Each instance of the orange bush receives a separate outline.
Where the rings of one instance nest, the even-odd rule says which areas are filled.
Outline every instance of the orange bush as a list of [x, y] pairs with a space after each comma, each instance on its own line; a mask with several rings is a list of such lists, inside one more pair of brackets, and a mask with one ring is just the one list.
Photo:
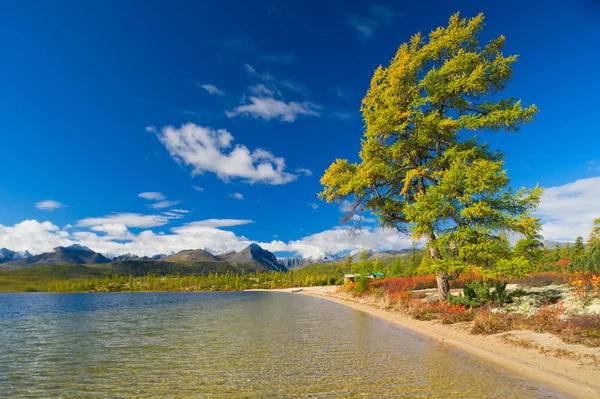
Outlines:
[[587, 272], [577, 272], [568, 276], [568, 280], [572, 288], [572, 292], [576, 299], [584, 305], [586, 305], [590, 303], [593, 297], [600, 295], [600, 275]]

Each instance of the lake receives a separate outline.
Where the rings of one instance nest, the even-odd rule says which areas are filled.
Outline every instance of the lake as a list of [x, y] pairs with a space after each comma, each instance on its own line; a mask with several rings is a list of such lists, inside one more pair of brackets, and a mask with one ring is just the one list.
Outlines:
[[364, 313], [323, 299], [303, 295], [265, 292], [213, 293], [0, 294], [0, 397], [5, 398], [233, 398], [396, 398], [400, 397], [507, 398], [563, 398], [567, 396], [448, 346]]

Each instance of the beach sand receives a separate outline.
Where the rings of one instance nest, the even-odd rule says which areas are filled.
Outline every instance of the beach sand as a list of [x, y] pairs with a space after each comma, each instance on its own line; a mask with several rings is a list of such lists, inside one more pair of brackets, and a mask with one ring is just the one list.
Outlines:
[[[600, 365], [585, 357], [586, 354], [596, 355], [600, 359], [600, 349], [563, 343], [559, 338], [546, 334], [539, 334], [529, 331], [513, 331], [511, 336], [520, 339], [526, 339], [537, 344], [539, 348], [525, 348], [504, 342], [502, 338], [506, 333], [484, 336], [470, 334], [465, 323], [445, 325], [438, 321], [420, 321], [400, 312], [381, 309], [358, 301], [343, 293], [337, 293], [338, 286], [327, 286], [325, 287], [304, 287], [298, 294], [315, 296], [348, 306], [424, 335], [441, 341], [518, 373], [526, 377], [534, 379], [574, 396], [584, 398], [600, 398]], [[548, 354], [557, 350], [570, 351], [571, 357], [559, 357]], [[291, 293], [291, 289], [277, 289], [265, 291]], [[573, 354], [582, 355], [581, 359], [575, 359]]]

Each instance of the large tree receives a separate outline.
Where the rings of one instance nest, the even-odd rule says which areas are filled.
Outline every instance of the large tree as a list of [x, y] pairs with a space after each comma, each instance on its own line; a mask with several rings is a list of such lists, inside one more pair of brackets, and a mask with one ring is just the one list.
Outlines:
[[441, 299], [447, 299], [450, 280], [469, 264], [492, 265], [506, 246], [506, 232], [515, 232], [530, 237], [535, 236], [540, 227], [539, 220], [529, 214], [539, 204], [540, 188], [514, 191], [509, 187], [509, 179], [503, 167], [503, 155], [480, 142], [473, 132], [496, 130], [518, 131], [520, 125], [532, 121], [537, 109], [534, 105], [523, 107], [520, 100], [499, 97], [512, 75], [512, 65], [517, 59], [516, 55], [503, 56], [504, 35], [497, 37], [482, 47], [477, 37], [484, 27], [482, 14], [470, 19], [461, 19], [458, 13], [450, 18], [448, 26], [436, 28], [427, 38], [417, 34], [400, 46], [389, 67], [377, 67], [361, 107], [365, 128], [359, 162], [337, 159], [327, 170], [321, 180], [324, 189], [319, 195], [329, 202], [348, 199], [352, 204], [348, 220], [357, 212], [369, 211], [376, 215], [383, 228], [396, 228], [401, 233], [411, 232], [414, 240], [426, 242]]

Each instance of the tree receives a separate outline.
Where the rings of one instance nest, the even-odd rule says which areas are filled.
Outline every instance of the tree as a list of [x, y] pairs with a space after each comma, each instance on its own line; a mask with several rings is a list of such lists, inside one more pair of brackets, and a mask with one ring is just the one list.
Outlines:
[[517, 242], [514, 249], [514, 254], [516, 258], [521, 257], [527, 260], [533, 264], [537, 264], [542, 260], [543, 254], [543, 243], [539, 240], [540, 236], [533, 236], [521, 239]]
[[400, 260], [399, 256], [396, 256], [393, 263], [393, 267], [391, 273], [393, 276], [397, 276], [401, 275], [402, 271], [402, 266], [401, 268]]
[[571, 263], [575, 262], [584, 254], [585, 248], [583, 241], [583, 237], [579, 236], [578, 236], [575, 241], [572, 251], [571, 256]]
[[381, 273], [383, 270], [383, 268], [381, 260], [378, 258], [377, 257], [373, 265], [373, 271], [379, 273]]
[[432, 262], [431, 271], [436, 274], [440, 299], [447, 300], [450, 280], [469, 264], [484, 261], [503, 238], [501, 232], [516, 232], [528, 236], [537, 234], [540, 227], [539, 219], [529, 215], [539, 202], [542, 189], [512, 191], [503, 163], [503, 154], [491, 150], [468, 131], [499, 130], [517, 131], [521, 124], [531, 122], [537, 110], [536, 106], [523, 107], [520, 100], [512, 98], [499, 99], [498, 93], [504, 89], [511, 76], [515, 55], [505, 57], [502, 53], [505, 37], [499, 36], [481, 48], [477, 37], [483, 28], [483, 14], [467, 20], [460, 18], [458, 13], [451, 17], [447, 27], [439, 27], [426, 38], [417, 33], [408, 43], [402, 44], [387, 68], [377, 67], [361, 107], [365, 128], [358, 164], [338, 158], [327, 170], [321, 180], [323, 187], [320, 197], [329, 202], [347, 200], [351, 203], [348, 219], [364, 210], [372, 212], [378, 219], [382, 227], [396, 229], [401, 233], [411, 233], [414, 241], [425, 240]]
[[344, 262], [344, 268], [346, 271], [346, 273], [350, 274], [352, 269], [352, 258], [351, 256], [347, 256]]
[[594, 225], [587, 242], [588, 246], [588, 248], [590, 248], [595, 245], [600, 245], [600, 218], [598, 218], [594, 220]]
[[369, 258], [369, 254], [367, 250], [363, 249], [360, 254], [359, 259], [359, 261], [356, 267], [356, 272], [362, 276], [372, 273], [372, 269], [373, 267], [372, 263]]

